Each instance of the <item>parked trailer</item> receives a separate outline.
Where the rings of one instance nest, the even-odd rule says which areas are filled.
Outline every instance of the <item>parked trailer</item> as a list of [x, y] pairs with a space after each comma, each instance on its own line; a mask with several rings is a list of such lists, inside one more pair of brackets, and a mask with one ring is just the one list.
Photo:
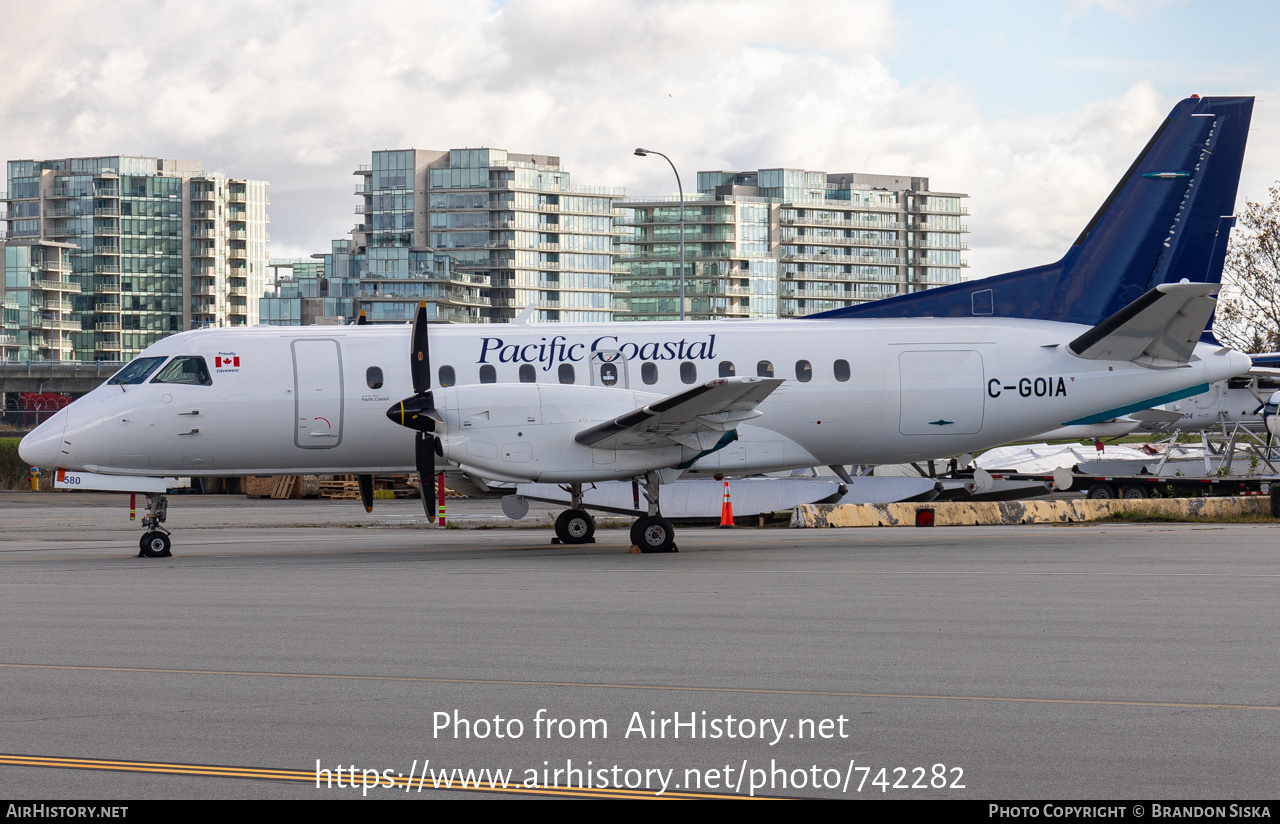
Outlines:
[[1075, 490], [1084, 492], [1088, 499], [1132, 499], [1186, 497], [1218, 497], [1252, 495], [1269, 495], [1273, 484], [1280, 482], [1280, 476], [1236, 476], [1206, 477], [1142, 475], [1089, 475], [1062, 468], [1049, 475], [990, 472], [992, 479], [1044, 482], [1047, 488], [1059, 491]]

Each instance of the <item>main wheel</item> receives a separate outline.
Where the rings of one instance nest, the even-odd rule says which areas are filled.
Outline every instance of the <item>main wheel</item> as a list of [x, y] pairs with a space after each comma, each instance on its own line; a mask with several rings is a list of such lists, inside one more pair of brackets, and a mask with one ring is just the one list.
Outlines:
[[557, 517], [555, 525], [555, 532], [560, 541], [565, 544], [586, 544], [592, 539], [595, 529], [595, 522], [591, 515], [584, 510], [578, 509], [571, 509], [563, 512]]
[[1116, 499], [1116, 491], [1114, 487], [1109, 484], [1101, 483], [1097, 483], [1090, 487], [1087, 493], [1087, 499], [1107, 500]]
[[646, 516], [636, 520], [631, 529], [631, 535], [634, 545], [638, 546], [643, 553], [671, 552], [674, 546], [674, 527], [670, 522], [660, 516]]
[[152, 531], [144, 534], [140, 540], [140, 550], [145, 557], [171, 557], [171, 540], [167, 534], [157, 531]]
[[1143, 486], [1135, 484], [1130, 484], [1122, 487], [1120, 491], [1120, 498], [1125, 499], [1144, 499], [1148, 496], [1146, 490]]

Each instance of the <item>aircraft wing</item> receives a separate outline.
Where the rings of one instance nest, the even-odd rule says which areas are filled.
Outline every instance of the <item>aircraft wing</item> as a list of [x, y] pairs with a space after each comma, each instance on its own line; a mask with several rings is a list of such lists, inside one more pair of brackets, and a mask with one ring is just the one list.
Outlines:
[[1127, 360], [1152, 368], [1168, 368], [1187, 364], [1217, 302], [1208, 296], [1221, 290], [1220, 284], [1183, 282], [1160, 284], [1069, 343], [1069, 350], [1077, 356], [1088, 359]]
[[708, 449], [715, 445], [724, 432], [735, 429], [739, 423], [762, 415], [755, 408], [782, 383], [783, 379], [748, 377], [716, 379], [660, 400], [579, 432], [573, 439], [583, 446], [620, 449], [640, 449], [669, 446], [674, 443], [697, 449]]

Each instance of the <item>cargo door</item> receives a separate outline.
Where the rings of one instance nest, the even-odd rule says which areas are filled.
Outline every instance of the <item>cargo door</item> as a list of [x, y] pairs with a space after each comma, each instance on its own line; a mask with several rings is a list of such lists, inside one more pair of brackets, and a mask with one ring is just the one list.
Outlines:
[[900, 378], [900, 433], [907, 435], [975, 434], [982, 430], [985, 397], [983, 361], [979, 352], [971, 350], [902, 351], [899, 356]]

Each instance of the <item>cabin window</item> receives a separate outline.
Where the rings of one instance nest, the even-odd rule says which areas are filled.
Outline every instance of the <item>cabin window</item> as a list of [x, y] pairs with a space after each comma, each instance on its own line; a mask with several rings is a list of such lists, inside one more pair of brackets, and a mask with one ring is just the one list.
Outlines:
[[849, 362], [843, 359], [839, 359], [834, 362], [834, 376], [837, 381], [846, 382], [850, 379], [851, 372]]
[[797, 381], [802, 382], [809, 382], [812, 378], [812, 367], [809, 361], [805, 360], [796, 361], [795, 370], [795, 376]]
[[613, 363], [603, 363], [600, 368], [600, 375], [601, 383], [606, 387], [612, 387], [618, 383], [618, 373], [617, 366]]
[[480, 383], [485, 384], [491, 384], [496, 383], [496, 370], [493, 365], [485, 364], [480, 367], [479, 374]]
[[535, 367], [531, 364], [521, 364], [519, 371], [519, 380], [523, 383], [536, 383], [536, 372]]
[[558, 379], [561, 384], [575, 384], [575, 371], [573, 365], [568, 363], [561, 363], [558, 369]]
[[683, 383], [688, 384], [694, 383], [697, 379], [697, 372], [696, 365], [690, 361], [681, 362], [680, 369], [680, 376]]
[[152, 383], [197, 385], [206, 386], [213, 384], [203, 357], [193, 356], [181, 356], [175, 358], [157, 374]]
[[761, 377], [772, 378], [774, 374], [774, 369], [772, 363], [766, 360], [763, 360], [757, 363], [757, 376]]
[[371, 389], [378, 389], [382, 387], [384, 379], [382, 370], [378, 367], [372, 366], [366, 370], [366, 380], [367, 386]]
[[644, 362], [641, 367], [641, 377], [643, 382], [647, 385], [652, 385], [656, 383], [658, 379], [658, 369], [656, 364], [652, 362]]
[[438, 373], [439, 385], [442, 387], [449, 387], [455, 385], [456, 381], [456, 374], [454, 368], [448, 365], [444, 365], [439, 368]]
[[159, 357], [136, 358], [114, 376], [108, 380], [109, 384], [117, 385], [124, 384], [132, 385], [142, 383], [165, 361], [165, 357]]
[[726, 361], [719, 362], [719, 377], [734, 377], [736, 373], [735, 366], [732, 362]]

